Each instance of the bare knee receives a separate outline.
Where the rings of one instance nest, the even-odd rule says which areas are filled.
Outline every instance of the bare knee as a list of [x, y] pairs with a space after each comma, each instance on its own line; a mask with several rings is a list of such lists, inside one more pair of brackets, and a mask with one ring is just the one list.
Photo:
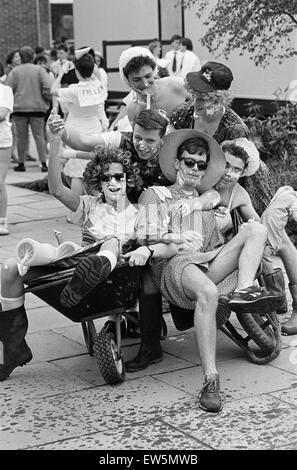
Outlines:
[[252, 221], [254, 222], [249, 222], [243, 229], [249, 241], [250, 240], [257, 240], [262, 242], [266, 242], [267, 238], [267, 228], [262, 224], [256, 221]]
[[218, 293], [216, 285], [210, 280], [208, 280], [202, 285], [197, 285], [197, 287], [195, 290], [195, 295], [197, 302], [198, 306], [204, 311], [211, 311], [213, 306], [216, 306], [218, 301]]

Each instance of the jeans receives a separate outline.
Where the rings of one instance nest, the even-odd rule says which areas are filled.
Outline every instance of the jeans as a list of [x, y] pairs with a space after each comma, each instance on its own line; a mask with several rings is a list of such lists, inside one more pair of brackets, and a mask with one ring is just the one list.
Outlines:
[[35, 142], [40, 162], [46, 162], [46, 147], [45, 136], [44, 123], [45, 125], [44, 117], [34, 117], [29, 115], [16, 115], [13, 117], [16, 126], [17, 136], [17, 141], [18, 159], [20, 163], [24, 163], [25, 159], [25, 154], [28, 147], [28, 128], [30, 123], [30, 125]]

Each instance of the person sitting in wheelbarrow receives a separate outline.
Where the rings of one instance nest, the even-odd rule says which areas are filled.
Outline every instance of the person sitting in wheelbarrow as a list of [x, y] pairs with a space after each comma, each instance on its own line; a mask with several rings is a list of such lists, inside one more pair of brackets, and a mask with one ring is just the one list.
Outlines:
[[[135, 246], [136, 250], [128, 257], [133, 265], [144, 265], [150, 257], [172, 257], [177, 251], [177, 244], [160, 242], [154, 245], [154, 252], [147, 246], [136, 247], [136, 226], [139, 210], [129, 202], [126, 192], [126, 185], [131, 173], [131, 168], [122, 151], [109, 148], [99, 148], [95, 151], [92, 159], [87, 165], [84, 175], [84, 179], [95, 195], [80, 196], [62, 184], [59, 157], [60, 153], [61, 139], [57, 128], [57, 134], [51, 133], [49, 168], [49, 187], [52, 194], [73, 212], [73, 222], [82, 226], [82, 245], [86, 246], [98, 241], [101, 245], [96, 248], [96, 252], [81, 259], [73, 255], [71, 263], [77, 265], [72, 278], [61, 292], [60, 299], [62, 305], [67, 308], [77, 305], [89, 292], [106, 279], [116, 266], [120, 254], [124, 254]], [[24, 303], [24, 284], [27, 275], [34, 272], [32, 267], [23, 279], [19, 272], [19, 267], [15, 258], [10, 258], [4, 262], [1, 272], [1, 294], [0, 339], [3, 345], [3, 362], [0, 366], [0, 380], [5, 379], [17, 367], [28, 363], [32, 358], [32, 353], [25, 340], [28, 324]], [[201, 205], [205, 199], [207, 206], [208, 197], [203, 196]], [[186, 237], [183, 243], [188, 243]]]
[[[231, 292], [228, 303], [234, 312], [272, 312], [280, 295], [254, 285], [254, 280], [262, 258], [267, 238], [267, 229], [257, 221], [252, 220], [245, 224], [231, 240], [226, 243], [218, 227], [214, 210], [202, 211], [197, 196], [216, 184], [225, 172], [226, 159], [223, 151], [213, 138], [200, 131], [187, 129], [175, 131], [164, 138], [160, 154], [160, 165], [164, 174], [173, 184], [168, 187], [153, 187], [145, 190], [138, 203], [143, 206], [138, 224], [138, 238], [140, 243], [155, 243], [176, 240], [184, 233], [194, 232], [201, 237], [189, 246], [182, 246], [182, 250], [168, 260], [154, 259], [149, 262], [155, 284], [159, 287], [163, 296], [171, 303], [183, 309], [195, 310], [194, 317], [195, 328], [202, 366], [205, 377], [203, 386], [199, 395], [199, 407], [206, 411], [217, 412], [223, 407], [220, 392], [219, 377], [215, 362], [216, 338], [216, 314], [218, 303], [218, 283], [221, 287], [220, 294]], [[136, 357], [126, 363], [127, 373], [145, 369], [148, 365], [162, 360], [162, 350], [160, 342], [160, 312], [151, 312], [150, 316], [140, 321], [145, 330], [142, 332], [140, 349]], [[238, 269], [238, 278], [232, 280], [238, 284], [229, 285], [227, 279]], [[185, 202], [191, 206], [191, 213], [184, 213]], [[133, 254], [129, 253], [124, 256], [131, 259], [129, 264], [133, 265]]]

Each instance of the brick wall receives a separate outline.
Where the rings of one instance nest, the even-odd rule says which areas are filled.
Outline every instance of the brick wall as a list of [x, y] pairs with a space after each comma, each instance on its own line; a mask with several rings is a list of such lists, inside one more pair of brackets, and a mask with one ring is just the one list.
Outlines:
[[[23, 45], [29, 45], [34, 48], [39, 44], [46, 48], [50, 48], [50, 29], [49, 0], [0, 0], [0, 60], [4, 63], [7, 53], [12, 50], [16, 49]], [[39, 26], [37, 20], [38, 14], [36, 6], [39, 8], [39, 17], [40, 19]]]

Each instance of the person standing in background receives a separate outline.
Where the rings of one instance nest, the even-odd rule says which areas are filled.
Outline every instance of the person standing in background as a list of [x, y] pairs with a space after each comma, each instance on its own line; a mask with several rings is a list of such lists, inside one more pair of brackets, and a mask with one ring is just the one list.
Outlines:
[[61, 44], [57, 47], [57, 60], [52, 63], [51, 66], [51, 71], [53, 72], [55, 79], [62, 71], [65, 73], [70, 70], [74, 68], [74, 66], [72, 62], [67, 58], [68, 56], [68, 49], [65, 45]]
[[183, 56], [180, 50], [180, 46], [181, 36], [177, 35], [173, 35], [171, 39], [171, 45], [172, 49], [165, 54], [165, 59], [168, 60], [169, 65], [168, 66], [169, 75], [172, 76], [180, 76], [181, 62]]
[[193, 46], [192, 41], [188, 38], [182, 38], [181, 41], [180, 49], [182, 54], [183, 54], [181, 62], [180, 71], [180, 77], [184, 79], [185, 79], [187, 74], [190, 72], [196, 72], [200, 70], [201, 66], [200, 61], [196, 54], [193, 51]]
[[28, 144], [28, 131], [29, 123], [35, 141], [38, 154], [42, 167], [42, 172], [47, 172], [46, 155], [46, 149], [44, 127], [44, 118], [49, 107], [52, 98], [50, 90], [51, 86], [51, 82], [48, 74], [41, 66], [33, 64], [34, 53], [32, 48], [28, 46], [24, 46], [20, 48], [21, 64], [10, 72], [6, 83], [12, 88], [14, 96], [14, 103], [13, 116], [16, 126], [17, 133], [18, 165], [13, 171], [26, 171], [25, 164], [25, 154]]
[[[5, 182], [9, 167], [12, 145], [12, 133], [11, 124], [9, 120], [10, 113], [13, 111], [13, 93], [10, 87], [6, 85], [0, 80], [0, 235], [8, 235], [9, 233], [7, 219], [7, 194]], [[2, 63], [0, 63], [0, 79], [4, 74], [4, 67]]]

